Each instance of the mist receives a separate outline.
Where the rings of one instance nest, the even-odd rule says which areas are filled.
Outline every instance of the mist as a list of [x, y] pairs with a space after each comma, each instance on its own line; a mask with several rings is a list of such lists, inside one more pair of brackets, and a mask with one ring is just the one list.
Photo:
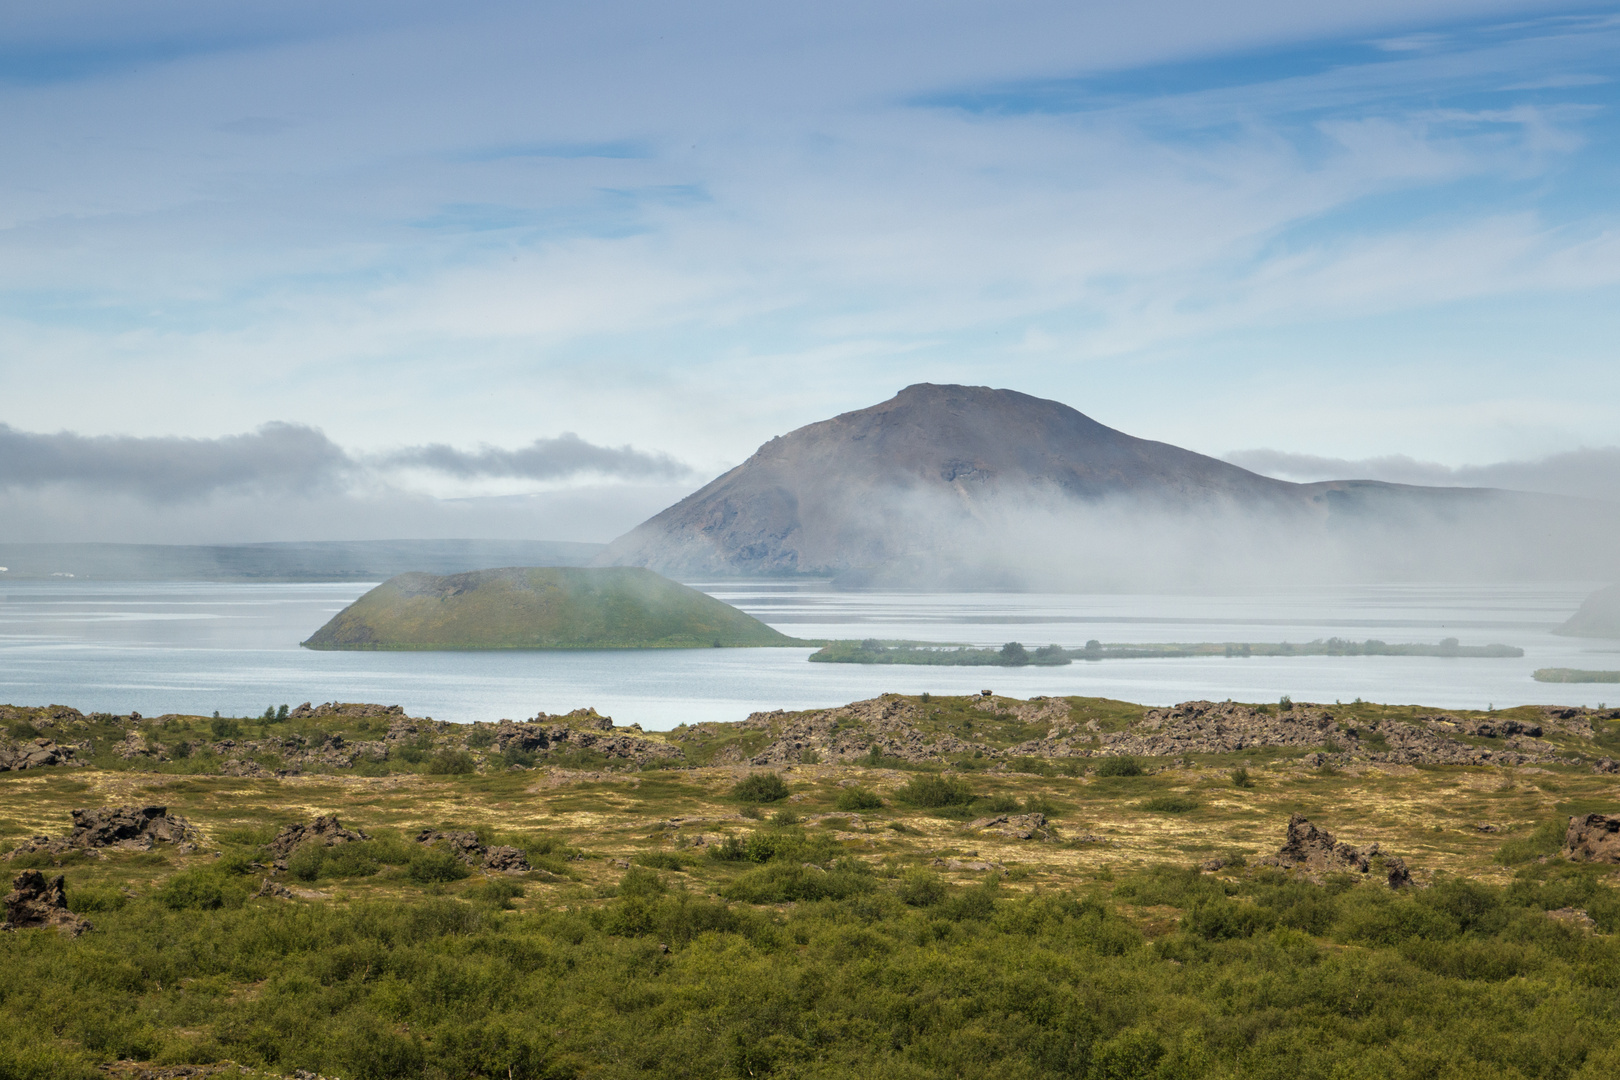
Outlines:
[[1602, 446], [1562, 452], [1534, 459], [1452, 467], [1399, 454], [1355, 460], [1264, 449], [1233, 451], [1223, 456], [1227, 461], [1263, 475], [1299, 482], [1354, 478], [1418, 485], [1498, 488], [1620, 503], [1620, 446]]

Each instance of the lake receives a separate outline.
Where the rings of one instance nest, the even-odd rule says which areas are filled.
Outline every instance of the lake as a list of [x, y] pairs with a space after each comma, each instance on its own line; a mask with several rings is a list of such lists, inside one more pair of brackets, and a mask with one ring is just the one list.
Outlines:
[[477, 653], [350, 653], [305, 651], [297, 645], [370, 584], [123, 583], [68, 581], [0, 583], [0, 700], [18, 704], [60, 703], [88, 711], [257, 715], [269, 704], [335, 700], [403, 704], [411, 714], [461, 722], [563, 712], [582, 705], [653, 730], [706, 720], [740, 720], [754, 710], [832, 706], [890, 691], [1107, 696], [1156, 705], [1198, 698], [1273, 701], [1285, 693], [1300, 701], [1367, 700], [1463, 709], [1531, 703], [1590, 704], [1620, 702], [1620, 685], [1536, 684], [1530, 674], [1537, 667], [1620, 668], [1620, 643], [1560, 638], [1550, 634], [1598, 584], [1341, 587], [1236, 595], [1081, 595], [835, 591], [818, 582], [699, 582], [696, 586], [796, 637], [899, 639], [984, 645], [1104, 642], [1303, 641], [1329, 637], [1432, 643], [1454, 636], [1466, 644], [1504, 643], [1526, 649], [1522, 660], [1418, 657], [1183, 658], [1109, 661], [1023, 669], [808, 664], [809, 648]]

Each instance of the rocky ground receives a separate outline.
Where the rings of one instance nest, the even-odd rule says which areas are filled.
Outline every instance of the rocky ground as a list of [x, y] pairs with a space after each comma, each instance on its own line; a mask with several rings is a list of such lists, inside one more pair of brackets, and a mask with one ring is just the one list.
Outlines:
[[1099, 758], [1130, 756], [1167, 768], [1204, 756], [1277, 754], [1307, 769], [1357, 764], [1509, 766], [1576, 763], [1602, 773], [1620, 773], [1620, 710], [1530, 706], [1492, 713], [1446, 713], [1354, 703], [1266, 705], [1192, 700], [1169, 708], [1146, 708], [1102, 699], [1056, 698], [1011, 699], [987, 694], [958, 698], [888, 695], [831, 709], [755, 713], [739, 723], [707, 723], [654, 734], [588, 710], [461, 726], [408, 715], [402, 707], [355, 703], [304, 703], [280, 720], [225, 720], [193, 717], [90, 714], [62, 706], [0, 708], [8, 735], [0, 738], [0, 772], [91, 763], [260, 777], [423, 765], [453, 770], [524, 769], [547, 763], [608, 768], [675, 768], [730, 764], [891, 763], [982, 769], [1084, 772]]

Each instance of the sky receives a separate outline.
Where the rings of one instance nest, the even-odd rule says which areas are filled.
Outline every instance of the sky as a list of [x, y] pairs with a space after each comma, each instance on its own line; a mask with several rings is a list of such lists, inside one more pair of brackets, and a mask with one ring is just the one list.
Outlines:
[[239, 541], [445, 535], [607, 540], [743, 459], [770, 437], [931, 380], [1006, 387], [1063, 401], [1105, 424], [1299, 481], [1350, 475], [1423, 483], [1495, 484], [1620, 500], [1620, 6], [1426, 0], [1294, 3], [686, 3], [72, 2], [0, 10], [0, 540]]

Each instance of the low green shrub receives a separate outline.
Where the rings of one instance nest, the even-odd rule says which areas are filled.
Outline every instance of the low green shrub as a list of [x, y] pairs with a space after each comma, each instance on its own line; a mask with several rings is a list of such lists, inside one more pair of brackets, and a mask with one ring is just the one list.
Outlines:
[[894, 792], [896, 800], [909, 806], [931, 809], [966, 806], [974, 801], [975, 796], [967, 781], [959, 777], [931, 773], [915, 776]]
[[1104, 757], [1099, 760], [1094, 771], [1098, 777], [1132, 777], [1144, 775], [1144, 770], [1137, 758], [1122, 755]]
[[1150, 798], [1139, 804], [1139, 808], [1147, 811], [1167, 813], [1187, 813], [1198, 809], [1200, 805], [1197, 800], [1185, 795], [1175, 794], [1168, 794]]
[[680, 857], [671, 852], [647, 852], [636, 855], [631, 861], [637, 865], [650, 868], [681, 872], [685, 867]]
[[213, 870], [196, 869], [179, 872], [170, 877], [156, 892], [156, 899], [165, 906], [173, 910], [196, 909], [208, 910], [229, 907], [240, 907], [247, 899], [249, 891], [239, 880]]
[[469, 876], [471, 872], [467, 865], [443, 847], [435, 846], [428, 848], [422, 848], [412, 853], [406, 868], [406, 875], [410, 880], [420, 884], [444, 883], [463, 879]]
[[834, 809], [844, 812], [867, 811], [881, 809], [884, 804], [882, 799], [878, 794], [863, 787], [853, 786], [840, 790], [834, 801]]
[[736, 784], [731, 791], [732, 797], [741, 801], [756, 803], [766, 803], [778, 801], [787, 797], [790, 793], [787, 786], [778, 773], [769, 771], [752, 773]]
[[470, 774], [476, 771], [476, 764], [472, 756], [464, 750], [443, 750], [434, 755], [428, 766], [428, 773], [432, 775], [461, 775]]

